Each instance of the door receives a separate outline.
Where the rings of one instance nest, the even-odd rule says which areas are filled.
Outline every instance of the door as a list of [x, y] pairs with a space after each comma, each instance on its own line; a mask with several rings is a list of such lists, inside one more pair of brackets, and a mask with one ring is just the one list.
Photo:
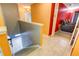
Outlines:
[[74, 47], [72, 50], [71, 56], [79, 56], [79, 34], [78, 37]]
[[75, 45], [74, 44], [76, 39], [77, 29], [79, 25], [79, 12], [76, 12], [74, 16], [73, 23], [75, 25], [72, 35], [70, 43], [71, 46]]

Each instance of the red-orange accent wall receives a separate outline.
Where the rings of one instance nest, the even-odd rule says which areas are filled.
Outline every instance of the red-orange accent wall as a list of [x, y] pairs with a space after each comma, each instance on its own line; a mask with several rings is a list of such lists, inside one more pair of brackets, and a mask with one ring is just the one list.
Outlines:
[[51, 11], [50, 15], [51, 13], [50, 18], [50, 22], [49, 31], [49, 35], [53, 34], [52, 33], [53, 22], [54, 12], [55, 7], [55, 3], [53, 3], [52, 2]]
[[60, 23], [61, 18], [63, 18], [62, 15], [64, 12], [61, 12], [61, 8], [62, 9], [67, 7], [62, 3], [59, 3], [59, 7], [57, 19], [55, 31], [58, 31]]
[[67, 8], [68, 8], [65, 4], [61, 3], [59, 3], [59, 7], [57, 19], [55, 31], [58, 31], [59, 29], [59, 25], [61, 24], [61, 20], [70, 20], [71, 21], [73, 14], [73, 13], [66, 11], [62, 11], [62, 9]]
[[[74, 13], [75, 11], [79, 11], [79, 8], [73, 9], [72, 12], [70, 10], [64, 11], [61, 10], [65, 8], [70, 8], [68, 7], [63, 3], [59, 3], [59, 8], [57, 18], [55, 30], [55, 32], [59, 30], [59, 27], [61, 23], [61, 20], [70, 20], [71, 21]], [[52, 3], [51, 12], [50, 21], [49, 34], [50, 36], [52, 33], [53, 23], [54, 11], [55, 5], [56, 4]]]

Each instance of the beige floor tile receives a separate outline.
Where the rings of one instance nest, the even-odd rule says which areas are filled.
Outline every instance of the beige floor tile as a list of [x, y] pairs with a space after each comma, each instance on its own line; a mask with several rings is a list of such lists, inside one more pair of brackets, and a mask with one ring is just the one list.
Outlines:
[[[50, 36], [45, 36], [44, 34], [43, 41], [43, 46], [39, 48], [36, 49], [27, 55], [28, 54], [24, 53], [21, 55], [28, 56], [64, 56], [69, 55], [70, 49], [70, 47], [69, 42], [70, 38], [71, 37], [67, 37], [68, 33], [67, 34], [63, 34], [62, 32], [60, 32], [56, 33], [54, 36], [48, 37]], [[67, 36], [62, 36], [62, 35], [66, 35]], [[61, 33], [61, 35], [59, 34]], [[70, 36], [70, 34], [68, 35]], [[27, 52], [26, 50], [25, 52]]]

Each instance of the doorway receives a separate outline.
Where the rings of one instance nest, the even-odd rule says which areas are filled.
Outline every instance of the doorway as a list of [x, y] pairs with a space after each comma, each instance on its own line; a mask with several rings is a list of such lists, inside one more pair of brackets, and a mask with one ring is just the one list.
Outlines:
[[70, 45], [73, 46], [74, 46], [76, 39], [78, 30], [77, 30], [79, 27], [79, 12], [75, 12], [74, 15], [73, 21], [72, 21], [75, 25], [72, 35], [70, 42]]

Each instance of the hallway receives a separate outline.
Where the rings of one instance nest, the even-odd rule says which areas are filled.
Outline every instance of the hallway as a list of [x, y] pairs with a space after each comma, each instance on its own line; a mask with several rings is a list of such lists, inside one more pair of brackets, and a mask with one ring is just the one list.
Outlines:
[[[64, 35], [62, 33], [64, 32], [59, 31], [59, 32], [55, 34], [55, 35], [50, 37], [46, 36], [44, 36], [43, 42], [43, 46], [39, 48], [35, 48], [31, 49], [31, 52], [30, 53], [26, 53], [29, 52], [25, 50], [15, 55], [22, 56], [28, 56], [26, 55], [31, 56], [64, 56], [69, 55], [70, 50], [69, 43], [69, 37], [66, 37], [70, 35], [71, 34], [67, 35], [69, 34], [64, 34], [67, 36], [63, 37], [65, 36], [61, 36]], [[61, 33], [63, 35], [60, 35], [58, 34]], [[30, 50], [29, 49], [29, 51], [30, 51]]]

